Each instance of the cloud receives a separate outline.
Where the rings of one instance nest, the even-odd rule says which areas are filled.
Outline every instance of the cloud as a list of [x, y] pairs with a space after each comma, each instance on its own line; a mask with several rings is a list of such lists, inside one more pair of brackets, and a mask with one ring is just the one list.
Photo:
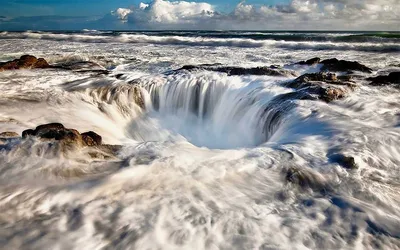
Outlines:
[[400, 20], [400, 5], [397, 0], [292, 0], [287, 4], [282, 4], [270, 6], [265, 5], [257, 6], [240, 2], [231, 13], [221, 13], [216, 11], [213, 5], [203, 2], [170, 1], [162, 0], [155, 0], [148, 4], [141, 3], [138, 8], [129, 9], [129, 13], [120, 19], [128, 24], [131, 28], [144, 29], [162, 29], [166, 28], [175, 29], [288, 29], [299, 29], [348, 30], [361, 29], [396, 30]]
[[135, 29], [139, 30], [148, 29], [154, 30], [171, 29], [242, 30], [399, 30], [398, 26], [400, 22], [400, 0], [290, 0], [288, 4], [265, 5], [251, 5], [242, 0], [231, 12], [219, 12], [215, 6], [206, 2], [197, 2], [166, 0], [153, 0], [149, 3], [141, 3], [137, 6], [128, 8], [122, 6], [102, 17], [67, 17], [47, 16], [23, 18], [12, 18], [0, 19], [0, 30], [33, 29], [37, 30], [60, 29], [118, 29], [122, 30]]

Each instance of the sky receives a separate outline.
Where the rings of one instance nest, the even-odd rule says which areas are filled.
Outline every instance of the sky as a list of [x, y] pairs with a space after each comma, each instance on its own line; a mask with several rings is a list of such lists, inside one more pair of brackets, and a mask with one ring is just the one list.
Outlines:
[[252, 0], [244, 1], [222, 0], [146, 0], [15, 0], [0, 0], [0, 30], [64, 30], [99, 29], [136, 30], [147, 29], [151, 30], [174, 29], [183, 29], [232, 30], [236, 29], [247, 30], [390, 30], [399, 31], [400, 21], [400, 0]]

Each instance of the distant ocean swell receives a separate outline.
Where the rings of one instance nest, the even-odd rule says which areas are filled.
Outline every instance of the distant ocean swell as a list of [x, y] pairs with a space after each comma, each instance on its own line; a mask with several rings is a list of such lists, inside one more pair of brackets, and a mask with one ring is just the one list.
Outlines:
[[151, 32], [111, 32], [93, 31], [71, 32], [66, 33], [38, 32], [27, 31], [29, 32], [4, 32], [0, 33], [0, 39], [33, 39], [76, 42], [87, 43], [137, 43], [161, 45], [203, 46], [210, 47], [215, 47], [220, 46], [250, 48], [273, 47], [277, 47], [289, 50], [337, 50], [341, 51], [346, 50], [380, 52], [396, 52], [400, 51], [400, 35], [396, 33], [380, 34], [354, 34], [306, 33], [302, 34], [292, 33], [276, 33], [272, 34], [254, 33], [226, 33], [210, 32], [206, 33], [202, 32], [161, 32], [157, 33]]

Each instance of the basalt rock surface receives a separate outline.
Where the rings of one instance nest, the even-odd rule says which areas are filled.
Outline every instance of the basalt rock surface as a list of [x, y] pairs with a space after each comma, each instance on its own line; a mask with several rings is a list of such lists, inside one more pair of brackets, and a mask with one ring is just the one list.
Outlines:
[[367, 80], [371, 81], [371, 85], [379, 86], [383, 85], [394, 84], [400, 84], [400, 72], [392, 72], [388, 75], [382, 75], [368, 78]]
[[354, 90], [355, 86], [352, 82], [339, 79], [334, 73], [311, 73], [309, 74], [305, 74], [299, 77], [292, 81], [286, 82], [284, 86], [298, 90], [296, 91], [304, 92], [316, 96], [317, 98], [326, 102], [330, 102], [336, 100], [346, 97], [348, 93]]

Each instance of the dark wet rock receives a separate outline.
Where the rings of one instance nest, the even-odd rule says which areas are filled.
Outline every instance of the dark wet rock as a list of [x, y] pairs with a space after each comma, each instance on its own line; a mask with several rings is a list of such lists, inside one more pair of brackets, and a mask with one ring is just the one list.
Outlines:
[[296, 64], [303, 65], [309, 65], [309, 66], [318, 64], [321, 60], [320, 58], [316, 57], [311, 59], [310, 59], [306, 61], [301, 61], [296, 63]]
[[0, 137], [1, 139], [16, 138], [20, 137], [18, 133], [14, 132], [2, 132], [1, 134], [0, 132]]
[[29, 55], [24, 55], [17, 59], [10, 61], [0, 63], [0, 71], [9, 70], [27, 69], [44, 68], [49, 68], [50, 66], [45, 59], [41, 58], [37, 59], [36, 57]]
[[297, 167], [291, 167], [285, 171], [285, 180], [289, 183], [296, 184], [299, 188], [304, 189], [311, 189], [318, 192], [325, 193], [329, 191], [331, 191], [331, 187], [326, 180], [322, 175], [310, 169], [305, 169]]
[[88, 146], [97, 146], [102, 144], [102, 137], [96, 133], [92, 131], [87, 132], [83, 133], [82, 134], [82, 139], [84, 143]]
[[236, 67], [222, 66], [218, 66], [205, 64], [203, 65], [186, 65], [176, 71], [185, 70], [189, 71], [204, 70], [213, 71], [218, 72], [225, 73], [231, 76], [238, 75], [258, 75], [279, 76], [297, 76], [295, 72], [288, 70], [283, 69], [276, 66], [266, 67], [256, 67], [250, 68]]
[[382, 75], [368, 78], [367, 80], [371, 81], [371, 85], [380, 86], [378, 85], [396, 84], [400, 84], [400, 72], [392, 72], [388, 75]]
[[342, 154], [333, 154], [335, 155], [331, 155], [329, 158], [331, 162], [335, 162], [342, 166], [343, 168], [350, 169], [358, 169], [358, 166], [355, 161], [355, 158], [351, 156], [346, 156]]
[[369, 73], [372, 73], [372, 69], [355, 61], [337, 60], [339, 59], [334, 58], [321, 61], [320, 63], [323, 64], [321, 71], [341, 71], [346, 72], [357, 71]]
[[336, 100], [346, 97], [349, 92], [353, 90], [356, 86], [351, 82], [339, 80], [335, 73], [321, 73], [317, 73], [305, 74], [299, 77], [292, 81], [283, 84], [287, 87], [293, 88], [316, 96], [317, 98], [326, 102], [330, 102]]
[[115, 78], [120, 79], [125, 75], [123, 74], [117, 74], [116, 73]]

